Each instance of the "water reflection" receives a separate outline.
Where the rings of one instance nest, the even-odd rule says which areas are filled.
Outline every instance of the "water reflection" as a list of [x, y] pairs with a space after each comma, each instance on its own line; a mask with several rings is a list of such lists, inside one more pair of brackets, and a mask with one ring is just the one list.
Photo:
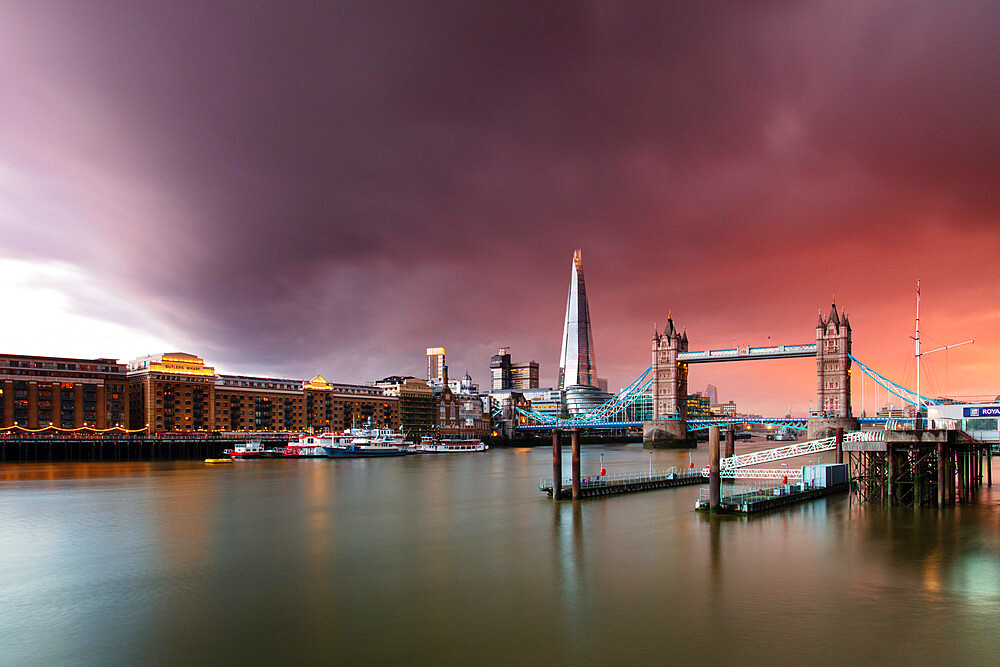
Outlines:
[[[942, 512], [861, 507], [840, 495], [753, 517], [707, 516], [693, 512], [698, 486], [556, 504], [537, 493], [537, 480], [550, 472], [550, 449], [493, 450], [476, 456], [418, 457], [380, 461], [260, 461], [216, 469], [190, 463], [50, 464], [0, 468], [0, 590], [5, 620], [0, 626], [0, 663], [65, 664], [84, 654], [94, 663], [226, 661], [332, 661], [368, 663], [489, 661], [531, 664], [579, 659], [620, 662], [710, 661], [813, 661], [831, 646], [831, 628], [851, 641], [836, 643], [837, 661], [997, 663], [1000, 651], [984, 641], [1000, 619], [1000, 495], [985, 489], [978, 505]], [[596, 471], [602, 450], [612, 470], [647, 469], [649, 452], [627, 446], [583, 446], [584, 473]], [[687, 451], [654, 451], [654, 466], [687, 465]]]

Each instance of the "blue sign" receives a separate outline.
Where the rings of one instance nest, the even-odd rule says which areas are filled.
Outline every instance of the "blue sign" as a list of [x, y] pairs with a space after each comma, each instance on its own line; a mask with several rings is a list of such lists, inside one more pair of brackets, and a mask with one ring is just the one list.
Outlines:
[[994, 405], [993, 406], [971, 407], [963, 408], [963, 416], [976, 418], [983, 417], [996, 417], [1000, 418], [1000, 405]]

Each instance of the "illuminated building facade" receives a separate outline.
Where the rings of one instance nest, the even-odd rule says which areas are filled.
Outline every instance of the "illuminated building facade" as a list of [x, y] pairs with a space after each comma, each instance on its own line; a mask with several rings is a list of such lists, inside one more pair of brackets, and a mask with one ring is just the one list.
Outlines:
[[426, 348], [427, 362], [427, 381], [432, 385], [440, 385], [445, 382], [444, 373], [445, 363], [445, 348], [442, 347]]
[[103, 358], [89, 359], [20, 355], [0, 355], [0, 428], [17, 426], [33, 429], [51, 427], [62, 429], [86, 428], [104, 429], [128, 426], [129, 400], [127, 389], [127, 367], [114, 359]]
[[398, 399], [399, 421], [400, 427], [409, 440], [415, 440], [425, 435], [432, 435], [436, 427], [436, 407], [434, 391], [425, 380], [408, 376], [390, 376], [374, 383], [388, 396]]
[[710, 398], [699, 393], [689, 394], [686, 398], [686, 414], [688, 418], [709, 418], [713, 416], [711, 402]]
[[135, 429], [144, 425], [148, 434], [168, 432], [276, 432], [338, 431], [371, 418], [376, 425], [399, 428], [399, 399], [386, 396], [380, 388], [361, 385], [331, 383], [319, 375], [308, 381], [263, 377], [218, 374], [198, 356], [184, 353], [166, 353], [137, 359], [129, 363], [128, 380], [131, 412], [129, 421]]
[[539, 388], [539, 363], [534, 361], [512, 364], [510, 368], [510, 384], [509, 388], [515, 391], [520, 391]]
[[[734, 401], [727, 401], [729, 402], [712, 404], [711, 409], [714, 414], [726, 417], [735, 417], [737, 413], [736, 405]], [[711, 396], [707, 397], [711, 400]]]
[[572, 386], [596, 387], [597, 377], [589, 307], [586, 292], [581, 250], [577, 249], [574, 253], [564, 324], [564, 332], [561, 351], [558, 389], [565, 390]]

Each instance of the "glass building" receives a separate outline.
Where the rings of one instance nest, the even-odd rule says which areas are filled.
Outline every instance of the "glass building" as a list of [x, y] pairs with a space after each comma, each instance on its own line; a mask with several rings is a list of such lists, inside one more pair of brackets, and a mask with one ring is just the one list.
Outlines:
[[581, 250], [577, 249], [574, 253], [565, 317], [564, 332], [561, 351], [558, 389], [563, 390], [573, 386], [581, 386], [596, 387], [597, 377], [589, 308], [586, 293]]

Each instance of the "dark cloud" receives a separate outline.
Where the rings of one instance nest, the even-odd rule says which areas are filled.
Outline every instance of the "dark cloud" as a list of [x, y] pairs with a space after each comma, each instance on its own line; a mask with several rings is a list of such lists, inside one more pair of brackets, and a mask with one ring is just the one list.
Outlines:
[[[624, 384], [648, 363], [645, 337], [669, 306], [689, 327], [696, 345], [728, 344], [733, 336], [809, 339], [814, 311], [835, 291], [863, 319], [885, 331], [884, 314], [904, 321], [916, 272], [951, 296], [968, 284], [997, 284], [992, 258], [1000, 244], [996, 183], [1000, 174], [999, 8], [995, 3], [369, 3], [326, 3], [11, 3], [0, 31], [0, 191], [5, 195], [3, 255], [71, 261], [136, 304], [136, 316], [218, 363], [241, 369], [305, 376], [313, 369], [351, 380], [422, 368], [422, 347], [444, 343], [454, 364], [485, 379], [485, 356], [498, 343], [543, 363], [543, 377], [554, 378], [571, 249], [584, 247], [601, 372]], [[733, 394], [753, 402], [750, 379], [732, 376]], [[875, 357], [888, 354], [889, 342], [864, 342]]]

